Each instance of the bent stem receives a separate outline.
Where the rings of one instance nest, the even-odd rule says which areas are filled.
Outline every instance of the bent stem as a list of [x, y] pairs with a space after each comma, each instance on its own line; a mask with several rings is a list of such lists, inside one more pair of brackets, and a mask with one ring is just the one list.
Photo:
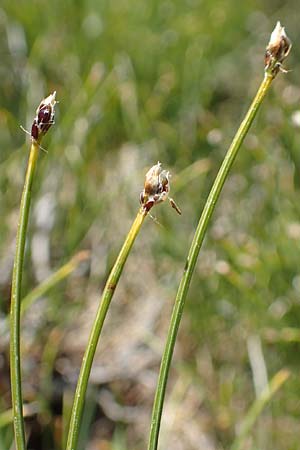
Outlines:
[[140, 230], [147, 213], [146, 209], [141, 207], [133, 223], [115, 263], [111, 271], [103, 291], [100, 302], [89, 338], [83, 359], [75, 393], [71, 415], [66, 450], [75, 450], [77, 447], [84, 406], [85, 399], [88, 382], [93, 361], [99, 338], [108, 309], [126, 261], [129, 253]]
[[250, 107], [235, 136], [227, 152], [208, 197], [198, 224], [188, 255], [185, 266], [183, 275], [178, 289], [171, 318], [165, 347], [162, 358], [156, 391], [153, 407], [151, 424], [149, 437], [148, 450], [156, 450], [158, 445], [158, 441], [162, 412], [165, 393], [169, 371], [179, 326], [192, 276], [199, 253], [200, 249], [202, 245], [209, 222], [224, 184], [241, 145], [272, 82], [275, 76], [271, 71], [266, 71], [264, 78]]
[[23, 406], [21, 380], [20, 345], [20, 320], [21, 290], [22, 276], [26, 235], [31, 198], [32, 186], [38, 155], [39, 149], [39, 142], [32, 140], [29, 158], [23, 191], [21, 201], [18, 228], [16, 242], [16, 251], [13, 270], [11, 297], [10, 328], [10, 361], [11, 383], [14, 428], [16, 449], [19, 450], [25, 450], [25, 437], [23, 413]]

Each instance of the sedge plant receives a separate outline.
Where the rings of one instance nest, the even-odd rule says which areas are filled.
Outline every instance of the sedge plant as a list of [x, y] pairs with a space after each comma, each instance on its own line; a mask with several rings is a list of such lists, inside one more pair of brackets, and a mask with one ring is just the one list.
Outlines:
[[54, 122], [54, 116], [56, 100], [55, 101], [56, 94], [55, 92], [43, 100], [38, 107], [33, 122], [31, 130], [31, 144], [29, 158], [21, 200], [16, 242], [16, 250], [13, 269], [12, 280], [11, 299], [10, 322], [10, 370], [12, 401], [13, 417], [16, 450], [25, 450], [25, 434], [23, 414], [23, 407], [21, 377], [20, 338], [21, 291], [24, 257], [27, 227], [31, 201], [32, 186], [35, 174], [38, 156], [41, 146], [41, 142], [43, 137]]
[[77, 448], [88, 382], [94, 357], [99, 339], [108, 310], [114, 293], [131, 249], [145, 219], [152, 207], [168, 199], [172, 207], [180, 214], [182, 213], [174, 201], [169, 196], [170, 187], [169, 176], [169, 172], [162, 169], [160, 162], [150, 168], [146, 175], [144, 188], [140, 196], [140, 201], [141, 205], [114, 264], [109, 275], [103, 291], [84, 355], [74, 397], [68, 433], [66, 448], [68, 450], [74, 450]]
[[237, 154], [252, 123], [273, 81], [279, 72], [287, 72], [281, 65], [289, 53], [291, 48], [291, 43], [279, 21], [278, 21], [271, 35], [269, 43], [266, 49], [265, 58], [265, 66], [264, 77], [252, 102], [225, 156], [207, 199], [191, 244], [186, 261], [182, 278], [179, 285], [170, 321], [165, 347], [163, 352], [153, 406], [148, 445], [148, 450], [156, 450], [158, 446], [159, 432], [167, 382], [180, 322], [182, 315], [191, 280], [200, 250], [212, 215], [221, 192]]

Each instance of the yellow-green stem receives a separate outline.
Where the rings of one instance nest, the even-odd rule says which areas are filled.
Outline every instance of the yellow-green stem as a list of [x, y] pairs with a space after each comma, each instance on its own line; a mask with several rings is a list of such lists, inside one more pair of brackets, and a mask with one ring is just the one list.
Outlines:
[[13, 270], [11, 297], [10, 330], [10, 359], [11, 385], [14, 429], [15, 435], [15, 444], [17, 450], [25, 450], [25, 435], [23, 415], [23, 402], [22, 397], [21, 374], [20, 343], [20, 313], [22, 276], [26, 235], [30, 206], [32, 186], [39, 149], [39, 145], [36, 141], [32, 141], [22, 196], [21, 201], [18, 227], [16, 243], [16, 251]]
[[211, 217], [223, 186], [240, 147], [269, 88], [274, 77], [271, 71], [266, 72], [263, 80], [251, 105], [234, 138], [227, 152], [208, 197], [198, 224], [188, 255], [185, 266], [183, 275], [178, 289], [172, 314], [165, 347], [162, 358], [156, 391], [153, 407], [151, 424], [149, 437], [148, 450], [156, 450], [158, 445], [158, 441], [162, 412], [168, 376], [173, 353], [179, 326], [186, 298], [195, 266], [204, 237]]
[[257, 419], [266, 405], [272, 398], [275, 394], [288, 379], [291, 373], [286, 369], [282, 369], [278, 372], [277, 372], [270, 382], [261, 393], [259, 397], [255, 401], [250, 408], [242, 422], [240, 426], [238, 435], [231, 448], [231, 450], [241, 450], [246, 447], [245, 442]]
[[147, 213], [142, 207], [138, 213], [126, 238], [122, 248], [111, 271], [102, 294], [96, 315], [83, 359], [75, 393], [74, 398], [69, 428], [66, 450], [75, 450], [77, 447], [83, 411], [88, 382], [93, 361], [99, 338], [108, 309], [129, 253], [131, 249], [136, 237], [140, 230]]
[[45, 280], [36, 287], [28, 294], [24, 297], [21, 303], [21, 318], [23, 315], [36, 300], [44, 295], [53, 287], [70, 275], [78, 266], [81, 262], [87, 259], [89, 255], [89, 251], [81, 251], [70, 259], [69, 261], [52, 274]]
[[[81, 262], [87, 259], [89, 255], [89, 251], [81, 251], [70, 259], [69, 261], [52, 274], [45, 280], [43, 281], [24, 297], [21, 302], [21, 308], [20, 315], [21, 319], [26, 312], [32, 305], [36, 300], [44, 295], [51, 289], [71, 274], [77, 267]], [[8, 316], [3, 327], [0, 331], [0, 337], [8, 332], [9, 324], [9, 317]]]

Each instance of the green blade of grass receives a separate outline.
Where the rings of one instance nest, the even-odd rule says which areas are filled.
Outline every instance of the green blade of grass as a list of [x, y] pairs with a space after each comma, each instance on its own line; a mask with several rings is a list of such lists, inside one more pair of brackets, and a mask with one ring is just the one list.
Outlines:
[[[5, 411], [0, 414], [0, 429], [4, 427], [5, 427], [13, 422], [14, 414], [13, 408], [12, 408]], [[34, 403], [27, 404], [23, 406], [23, 416], [25, 417], [29, 417], [39, 412], [40, 408], [37, 402], [32, 402]]]
[[[31, 291], [23, 298], [21, 302], [21, 306], [20, 317], [22, 318], [25, 313], [36, 300], [44, 295], [51, 289], [71, 274], [78, 266], [82, 261], [86, 260], [89, 256], [89, 251], [81, 251], [74, 256], [65, 264], [56, 271], [50, 275], [47, 279], [43, 281]], [[7, 321], [0, 332], [1, 335], [6, 334], [9, 324], [7, 319]]]
[[75, 393], [74, 398], [69, 428], [66, 449], [69, 450], [74, 450], [77, 448], [79, 435], [83, 412], [84, 405], [88, 382], [93, 361], [98, 342], [105, 318], [111, 301], [119, 280], [130, 251], [146, 216], [148, 211], [141, 207], [133, 223], [109, 276], [103, 291], [96, 315], [85, 352], [83, 359]]
[[11, 297], [10, 328], [10, 360], [11, 382], [11, 387], [13, 411], [13, 419], [15, 435], [15, 442], [17, 450], [25, 450], [25, 435], [23, 413], [23, 406], [21, 382], [20, 344], [20, 320], [21, 298], [21, 290], [24, 255], [26, 236], [31, 199], [32, 186], [39, 150], [39, 145], [34, 139], [32, 141], [29, 158], [23, 191], [21, 200], [19, 220], [16, 244], [16, 251], [13, 270]]
[[275, 75], [270, 71], [266, 71], [262, 82], [251, 105], [236, 134], [226, 154], [208, 197], [199, 221], [188, 255], [185, 266], [183, 275], [178, 289], [172, 314], [165, 347], [162, 358], [155, 396], [153, 407], [148, 446], [148, 450], [156, 450], [158, 445], [158, 441], [162, 412], [168, 376], [180, 322], [192, 276], [196, 263], [208, 226], [210, 220], [223, 187], [233, 163], [248, 131], [265, 96], [269, 89]]
[[300, 330], [296, 328], [290, 327], [284, 327], [279, 330], [270, 328], [266, 328], [262, 330], [262, 336], [266, 341], [270, 343], [281, 342], [291, 343], [294, 342], [300, 342]]
[[286, 382], [290, 375], [289, 370], [283, 369], [277, 372], [270, 382], [262, 392], [261, 394], [254, 402], [247, 413], [240, 426], [238, 435], [233, 444], [230, 450], [241, 450], [244, 446], [245, 440], [249, 434], [257, 419], [266, 405], [285, 382]]
[[89, 251], [81, 251], [70, 259], [69, 261], [56, 271], [52, 274], [35, 288], [27, 295], [23, 299], [21, 305], [21, 318], [27, 310], [37, 299], [41, 297], [53, 287], [61, 281], [70, 275], [78, 266], [81, 262], [87, 259], [89, 255]]

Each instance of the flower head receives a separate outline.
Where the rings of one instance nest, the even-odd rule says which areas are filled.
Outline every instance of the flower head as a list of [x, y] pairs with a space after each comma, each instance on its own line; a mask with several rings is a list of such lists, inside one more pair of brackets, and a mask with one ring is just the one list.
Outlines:
[[286, 34], [285, 29], [279, 21], [278, 21], [271, 35], [269, 43], [266, 49], [265, 58], [265, 71], [269, 70], [273, 73], [276, 74], [279, 70], [283, 70], [281, 66], [282, 63], [288, 55], [291, 49], [292, 44], [290, 40]]
[[34, 118], [31, 130], [31, 138], [37, 141], [40, 141], [42, 137], [46, 134], [48, 130], [54, 122], [55, 112], [55, 106], [57, 102], [55, 99], [56, 97], [56, 91], [55, 91], [46, 98], [42, 100], [36, 111], [36, 117]]
[[[170, 175], [169, 171], [163, 170], [160, 161], [156, 165], [152, 166], [146, 174], [144, 188], [140, 195], [140, 202], [143, 207], [145, 211], [149, 212], [152, 207], [157, 204], [163, 202], [168, 198], [170, 190], [170, 180], [169, 182]], [[175, 203], [173, 199], [169, 199], [171, 206], [180, 214], [182, 213]]]

